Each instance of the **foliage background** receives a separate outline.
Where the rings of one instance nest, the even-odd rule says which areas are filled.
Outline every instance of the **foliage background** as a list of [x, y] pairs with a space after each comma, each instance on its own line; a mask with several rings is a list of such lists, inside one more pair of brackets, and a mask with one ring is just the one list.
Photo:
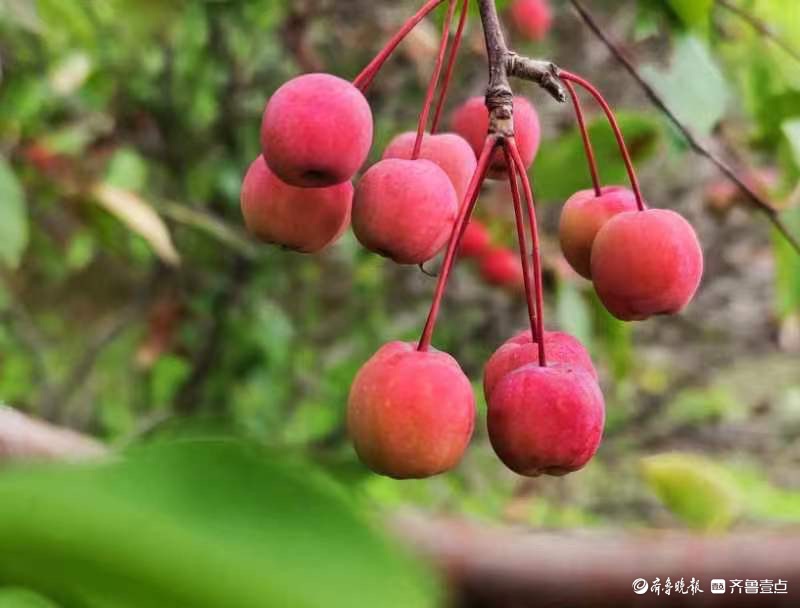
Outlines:
[[[686, 145], [566, 6], [557, 2], [555, 28], [541, 45], [511, 37], [519, 51], [548, 58], [595, 81], [619, 110], [650, 204], [680, 210], [699, 229], [708, 267], [698, 298], [683, 315], [625, 326], [601, 309], [588, 284], [568, 272], [554, 237], [560, 202], [589, 181], [571, 114], [530, 85], [516, 85], [540, 110], [545, 139], [532, 172], [544, 219], [549, 326], [573, 332], [589, 345], [601, 373], [608, 411], [607, 436], [598, 456], [587, 469], [563, 479], [522, 479], [506, 471], [493, 455], [480, 422], [468, 456], [456, 472], [429, 480], [401, 483], [370, 475], [358, 465], [345, 436], [343, 418], [350, 381], [361, 364], [385, 341], [418, 336], [435, 282], [415, 268], [398, 267], [361, 249], [350, 233], [323, 255], [303, 256], [252, 242], [243, 232], [237, 197], [243, 172], [258, 152], [258, 126], [263, 103], [280, 84], [298, 72], [321, 69], [352, 78], [416, 2], [106, 0], [89, 2], [3, 0], [0, 4], [0, 319], [0, 400], [25, 412], [89, 433], [122, 450], [185, 435], [239, 437], [268, 450], [257, 465], [242, 465], [238, 451], [192, 444], [159, 456], [176, 468], [142, 462], [108, 477], [141, 481], [125, 487], [130, 498], [164, 517], [164, 531], [197, 515], [189, 529], [201, 535], [208, 515], [258, 529], [261, 515], [242, 506], [254, 504], [292, 531], [327, 517], [301, 508], [271, 468], [298, 458], [308, 491], [317, 491], [317, 474], [335, 478], [334, 502], [344, 518], [317, 537], [320, 555], [298, 554], [298, 568], [334, 548], [346, 553], [343, 576], [370, 560], [373, 536], [347, 547], [340, 538], [355, 517], [382, 515], [401, 507], [540, 528], [604, 527], [725, 529], [796, 524], [800, 516], [797, 438], [800, 430], [800, 267], [797, 255], [733, 194], [720, 201], [718, 175]], [[683, 121], [738, 167], [763, 167], [776, 177], [761, 185], [800, 235], [800, 62], [713, 2], [643, 1], [593, 3], [593, 9]], [[486, 287], [468, 263], [456, 271], [433, 343], [457, 357], [480, 394], [481, 364], [526, 319], [520, 298]], [[5, 473], [0, 480], [0, 538], [14, 530], [20, 547], [31, 547], [23, 500], [5, 502], [2, 496], [74, 501], [61, 524], [65, 529], [103, 515], [118, 536], [129, 513], [117, 510], [123, 493], [101, 472]], [[373, 160], [395, 133], [413, 128], [435, 48], [436, 23], [423, 24], [384, 69], [369, 96], [377, 122]], [[121, 579], [98, 591], [89, 575], [76, 592], [68, 579], [29, 577], [53, 550], [44, 542], [30, 556], [29, 569], [0, 562], [0, 583], [31, 588], [67, 605], [113, 591], [122, 606], [142, 601], [123, 590], [133, 562], [116, 562]], [[486, 84], [481, 33], [473, 18], [449, 107]], [[800, 40], [800, 6], [792, 0], [740, 2], [791, 40]], [[205, 515], [179, 499], [177, 507], [157, 490], [178, 480], [187, 496], [211, 496], [255, 485], [254, 493]], [[604, 181], [622, 184], [625, 174], [609, 131], [592, 106], [592, 128]], [[510, 217], [504, 188], [494, 186], [482, 194], [482, 213], [498, 242], [512, 243]], [[396, 605], [421, 605], [434, 596], [427, 578], [405, 560], [394, 581], [413, 581]], [[226, 547], [222, 555], [247, 561], [259, 545], [278, 542], [279, 525], [251, 542]], [[240, 583], [236, 606], [290, 584], [292, 575], [265, 576], [270, 591]], [[196, 470], [187, 454], [223, 464], [211, 487], [185, 472]], [[77, 540], [89, 556], [108, 552], [110, 547]], [[209, 578], [204, 584], [222, 597], [235, 592]], [[177, 574], [152, 593], [182, 588]], [[342, 588], [342, 605], [354, 606], [353, 594]], [[319, 605], [312, 595], [292, 605]], [[269, 556], [253, 562], [270, 570]], [[127, 556], [149, 548], [129, 546]]]

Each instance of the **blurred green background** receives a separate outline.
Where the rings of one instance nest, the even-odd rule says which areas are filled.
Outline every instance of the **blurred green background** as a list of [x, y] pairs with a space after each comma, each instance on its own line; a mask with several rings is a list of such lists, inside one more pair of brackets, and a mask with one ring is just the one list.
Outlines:
[[[706, 273], [696, 301], [680, 316], [624, 325], [603, 312], [588, 283], [568, 271], [555, 236], [560, 202], [590, 182], [570, 107], [556, 103], [531, 84], [514, 83], [540, 110], [544, 139], [532, 173], [543, 219], [548, 326], [572, 332], [589, 346], [601, 375], [608, 416], [604, 444], [587, 469], [564, 478], [521, 479], [503, 468], [486, 440], [480, 384], [482, 364], [526, 320], [522, 298], [486, 285], [469, 262], [456, 268], [433, 345], [454, 355], [475, 384], [480, 417], [469, 453], [456, 471], [427, 481], [399, 482], [372, 475], [357, 462], [342, 426], [350, 382], [361, 364], [387, 340], [418, 338], [436, 281], [413, 267], [399, 267], [362, 249], [350, 232], [320, 256], [302, 255], [255, 243], [243, 232], [238, 191], [245, 169], [258, 152], [260, 115], [268, 95], [295, 73], [324, 70], [352, 79], [418, 2], [361, 1], [0, 0], [0, 403], [96, 437], [129, 456], [108, 465], [8, 468], [0, 472], [0, 548], [0, 602], [0, 606], [423, 606], [437, 603], [438, 585], [422, 565], [386, 544], [376, 529], [385, 516], [403, 507], [441, 515], [543, 528], [687, 528], [718, 531], [796, 525], [800, 520], [800, 257], [684, 142], [567, 6], [554, 1], [555, 24], [545, 41], [535, 44], [509, 34], [519, 52], [545, 57], [594, 81], [618, 109], [650, 204], [679, 210], [696, 226], [706, 255]], [[592, 2], [592, 10], [682, 120], [769, 197], [800, 236], [800, 62], [732, 13], [709, 1]], [[376, 122], [374, 161], [393, 134], [413, 128], [436, 50], [439, 17], [421, 25], [380, 73], [369, 95]], [[447, 107], [484, 88], [486, 72], [479, 21], [472, 17]], [[800, 41], [800, 5], [794, 0], [739, 1], [788, 40]], [[478, 207], [497, 243], [512, 244], [512, 213], [505, 188], [489, 184]], [[625, 173], [602, 115], [586, 100], [604, 182], [624, 183]]]

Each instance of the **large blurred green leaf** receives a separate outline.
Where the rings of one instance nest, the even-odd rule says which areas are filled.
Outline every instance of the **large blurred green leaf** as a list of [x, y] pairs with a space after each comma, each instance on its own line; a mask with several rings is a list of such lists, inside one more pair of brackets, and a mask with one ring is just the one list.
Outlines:
[[742, 510], [742, 500], [735, 482], [725, 469], [702, 457], [690, 454], [672, 453], [652, 456], [643, 459], [641, 464], [645, 480], [653, 491], [670, 511], [692, 528], [710, 531], [727, 529]]
[[58, 608], [56, 605], [40, 595], [24, 589], [8, 588], [2, 588], [0, 591], [0, 608]]
[[680, 120], [702, 135], [709, 133], [724, 115], [728, 102], [731, 97], [727, 82], [710, 53], [706, 44], [694, 36], [682, 36], [676, 43], [674, 53], [667, 71], [646, 65], [642, 70], [645, 77], [664, 99], [667, 105]]
[[782, 123], [781, 128], [785, 136], [789, 143], [796, 166], [800, 169], [800, 119], [792, 119]]
[[21, 186], [7, 161], [0, 157], [0, 263], [13, 267], [17, 266], [28, 241], [28, 228], [27, 207]]
[[42, 593], [64, 607], [240, 607], [432, 607], [435, 593], [432, 581], [416, 564], [398, 554], [363, 521], [333, 483], [309, 466], [266, 457], [261, 451], [232, 442], [183, 442], [139, 449], [113, 462], [78, 465], [54, 465], [5, 471], [0, 478], [0, 580]]
[[[591, 184], [580, 133], [577, 128], [554, 140], [543, 143], [538, 153], [533, 170], [534, 187], [537, 195], [541, 200], [562, 202], [578, 190], [589, 188]], [[592, 120], [588, 127], [593, 144], [603, 184], [627, 184], [627, 174], [613, 133], [604, 117]], [[661, 122], [653, 116], [622, 111], [617, 117], [635, 162], [643, 162], [654, 152], [661, 136]]]

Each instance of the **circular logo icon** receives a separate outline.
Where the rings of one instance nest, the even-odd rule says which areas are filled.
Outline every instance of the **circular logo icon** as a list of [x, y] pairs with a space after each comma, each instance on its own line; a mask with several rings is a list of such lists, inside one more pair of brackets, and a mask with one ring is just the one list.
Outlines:
[[633, 581], [632, 586], [633, 592], [640, 595], [648, 592], [649, 586], [646, 580], [642, 578], [638, 578]]

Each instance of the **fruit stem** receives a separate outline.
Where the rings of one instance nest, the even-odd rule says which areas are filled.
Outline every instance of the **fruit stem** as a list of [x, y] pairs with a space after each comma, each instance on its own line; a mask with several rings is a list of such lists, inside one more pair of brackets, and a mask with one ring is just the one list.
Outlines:
[[431, 75], [422, 109], [419, 118], [416, 138], [411, 158], [411, 160], [417, 160], [419, 156], [431, 108], [442, 69], [448, 44], [448, 39], [456, 4], [456, 0], [448, 0], [447, 12], [444, 20], [441, 40], [438, 53], [433, 71]]
[[507, 167], [507, 171], [512, 197], [520, 257], [522, 266], [525, 295], [531, 331], [533, 340], [537, 339], [538, 331], [536, 325], [537, 314], [533, 288], [526, 240], [524, 220], [516, 172], [513, 160], [508, 149], [507, 141], [504, 141], [503, 150]]
[[486, 177], [494, 152], [500, 141], [496, 136], [490, 135], [486, 140], [478, 160], [477, 166], [463, 200], [456, 218], [439, 275], [431, 306], [418, 346], [419, 351], [427, 351], [430, 346], [434, 328], [448, 279], [456, 258], [456, 254], [478, 198], [481, 186]]
[[462, 0], [460, 19], [457, 28], [451, 48], [446, 69], [434, 115], [431, 128], [431, 133], [434, 134], [438, 129], [447, 93], [451, 82], [456, 60], [461, 44], [466, 23], [467, 23], [469, 11], [469, 0]]
[[383, 48], [367, 65], [353, 81], [353, 85], [363, 92], [369, 88], [373, 80], [383, 65], [411, 30], [439, 5], [445, 0], [428, 0], [411, 18], [409, 18], [397, 32], [386, 44]]
[[544, 314], [541, 260], [538, 229], [535, 208], [535, 203], [530, 181], [525, 166], [518, 149], [515, 139], [512, 137], [507, 139], [505, 145], [513, 160], [517, 173], [522, 181], [523, 190], [525, 197], [530, 227], [532, 246], [532, 257], [534, 276], [534, 283], [536, 299], [536, 335], [538, 339], [539, 365], [546, 368], [547, 363], [546, 358], [544, 334], [544, 324], [543, 320]]
[[598, 198], [602, 193], [600, 180], [594, 151], [586, 125], [584, 116], [580, 101], [571, 82], [565, 79], [564, 84], [571, 98], [582, 139], [595, 194]]
[[636, 198], [637, 206], [640, 211], [644, 211], [645, 207], [638, 181], [629, 152], [625, 143], [620, 127], [614, 114], [608, 103], [596, 87], [586, 80], [579, 76], [565, 70], [558, 70], [558, 77], [565, 81], [572, 81], [587, 90], [596, 100], [603, 110], [613, 131], [622, 155], [633, 191]]

